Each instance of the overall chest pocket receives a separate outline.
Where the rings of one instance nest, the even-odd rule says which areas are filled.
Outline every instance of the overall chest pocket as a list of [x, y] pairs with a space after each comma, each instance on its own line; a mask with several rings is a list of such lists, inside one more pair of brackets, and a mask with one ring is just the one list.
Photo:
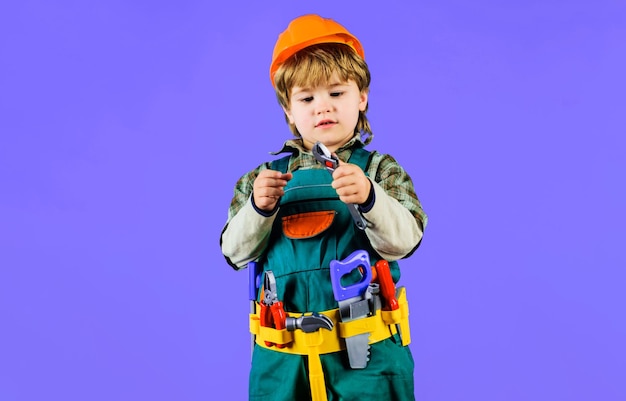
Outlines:
[[294, 239], [304, 239], [314, 237], [324, 232], [331, 226], [336, 215], [335, 210], [329, 210], [325, 211], [315, 211], [298, 213], [282, 217], [282, 229], [283, 233], [287, 238]]

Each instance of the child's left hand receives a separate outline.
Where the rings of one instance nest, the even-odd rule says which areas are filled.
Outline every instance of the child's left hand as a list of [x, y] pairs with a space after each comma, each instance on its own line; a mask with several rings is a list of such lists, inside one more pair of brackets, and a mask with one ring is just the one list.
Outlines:
[[365, 175], [362, 169], [358, 166], [354, 164], [346, 163], [339, 161], [339, 165], [332, 174], [333, 179], [332, 186], [337, 192], [341, 201], [345, 203], [361, 205], [367, 201], [371, 188], [371, 182]]

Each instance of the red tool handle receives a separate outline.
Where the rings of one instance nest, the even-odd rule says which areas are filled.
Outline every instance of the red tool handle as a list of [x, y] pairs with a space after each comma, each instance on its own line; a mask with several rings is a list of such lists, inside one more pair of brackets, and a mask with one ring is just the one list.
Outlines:
[[[270, 308], [262, 302], [260, 304], [260, 325], [263, 327], [272, 327], [271, 320], [272, 320]], [[274, 344], [273, 343], [266, 341], [265, 342], [266, 346], [270, 347]]]
[[[275, 302], [270, 306], [268, 306], [263, 303], [260, 304], [260, 325], [263, 327], [272, 327], [278, 330], [282, 330], [286, 328], [286, 314], [284, 310], [282, 302]], [[272, 342], [265, 341], [266, 346], [270, 347], [275, 345], [278, 348], [283, 348], [287, 345], [283, 344], [276, 344]]]
[[[273, 303], [270, 307], [274, 326], [278, 330], [282, 330], [286, 328], [286, 314], [284, 310], [282, 302], [278, 301]], [[277, 348], [284, 348], [286, 344], [275, 344]]]
[[375, 268], [377, 273], [377, 277], [380, 285], [380, 290], [383, 298], [386, 302], [386, 310], [395, 310], [399, 308], [399, 305], [395, 295], [395, 285], [392, 278], [388, 262], [385, 260], [380, 260], [375, 263]]

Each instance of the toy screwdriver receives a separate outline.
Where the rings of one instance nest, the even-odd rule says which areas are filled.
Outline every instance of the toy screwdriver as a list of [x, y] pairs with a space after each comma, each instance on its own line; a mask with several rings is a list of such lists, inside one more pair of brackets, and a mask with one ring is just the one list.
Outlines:
[[[379, 282], [380, 288], [380, 292], [384, 302], [383, 309], [391, 311], [399, 309], [399, 304], [396, 297], [396, 289], [391, 274], [389, 265], [387, 261], [383, 259], [376, 261], [374, 268], [375, 272], [374, 280]], [[396, 328], [401, 339], [402, 338], [402, 334], [400, 325], [396, 323]]]
[[[250, 314], [256, 314], [256, 305], [257, 293], [259, 284], [260, 268], [259, 264], [255, 261], [248, 262], [249, 279], [248, 288], [249, 292], [250, 310]], [[253, 351], [256, 339], [254, 334], [251, 334], [251, 355]]]

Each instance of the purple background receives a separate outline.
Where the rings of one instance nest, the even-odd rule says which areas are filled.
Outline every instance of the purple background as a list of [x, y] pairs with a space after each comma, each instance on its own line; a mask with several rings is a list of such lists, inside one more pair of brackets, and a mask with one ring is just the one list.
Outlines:
[[236, 178], [265, 160], [290, 134], [270, 86], [268, 68], [275, 39], [293, 17], [312, 11], [338, 20], [362, 40], [373, 76], [369, 115], [376, 136], [370, 148], [393, 154], [410, 173], [430, 221], [421, 249], [403, 264], [402, 282], [409, 290], [417, 399], [423, 400], [626, 400], [625, 226], [626, 4], [622, 1], [391, 1], [366, 3], [361, 1], [226, 1], [59, 1], [24, 1], [0, 6], [0, 400], [102, 401], [246, 399], [249, 356], [247, 273], [232, 271], [221, 255], [218, 242]]

